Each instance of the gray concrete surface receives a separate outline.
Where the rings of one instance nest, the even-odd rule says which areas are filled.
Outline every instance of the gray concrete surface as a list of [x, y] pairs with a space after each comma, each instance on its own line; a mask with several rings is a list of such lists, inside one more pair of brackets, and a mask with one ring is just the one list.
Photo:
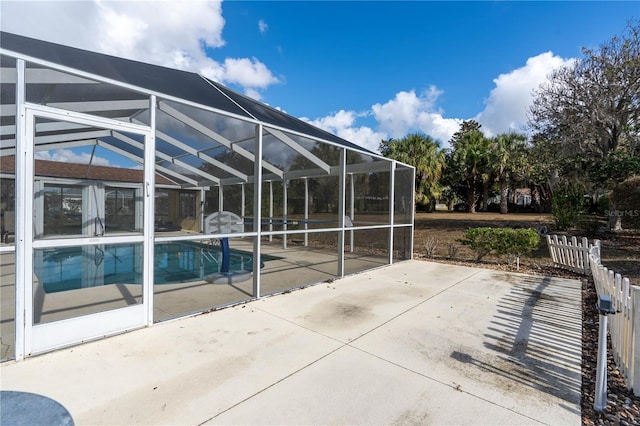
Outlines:
[[118, 336], [0, 366], [0, 389], [32, 392], [52, 398], [68, 409], [76, 424], [187, 424], [428, 424], [580, 424], [581, 322], [581, 282], [418, 261], [410, 261], [208, 314], [173, 321]]

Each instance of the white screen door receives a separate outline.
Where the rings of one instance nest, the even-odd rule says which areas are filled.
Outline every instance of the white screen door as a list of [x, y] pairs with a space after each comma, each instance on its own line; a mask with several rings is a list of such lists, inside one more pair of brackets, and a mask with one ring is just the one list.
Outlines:
[[26, 164], [22, 170], [28, 195], [27, 205], [34, 214], [25, 219], [25, 237], [22, 249], [25, 257], [22, 289], [25, 296], [25, 352], [27, 356], [151, 324], [152, 282], [153, 276], [152, 217], [153, 164], [145, 164], [145, 153], [154, 141], [149, 127], [35, 105], [26, 108]]

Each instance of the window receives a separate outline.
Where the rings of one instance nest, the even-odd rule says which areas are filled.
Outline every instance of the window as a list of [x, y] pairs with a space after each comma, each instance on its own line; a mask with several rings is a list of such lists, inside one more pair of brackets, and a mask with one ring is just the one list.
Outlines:
[[82, 234], [82, 216], [83, 210], [82, 187], [78, 186], [69, 186], [45, 184], [44, 191], [44, 235], [73, 235]]
[[108, 232], [136, 231], [135, 220], [136, 216], [135, 201], [135, 189], [128, 188], [105, 187], [105, 225]]
[[180, 217], [185, 218], [192, 218], [196, 216], [196, 197], [194, 192], [181, 192], [179, 200]]

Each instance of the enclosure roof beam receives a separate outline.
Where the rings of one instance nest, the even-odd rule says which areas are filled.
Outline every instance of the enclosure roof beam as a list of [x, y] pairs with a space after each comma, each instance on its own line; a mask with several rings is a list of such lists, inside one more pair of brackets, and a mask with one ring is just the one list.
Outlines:
[[[25, 69], [26, 79], [27, 84], [99, 84], [99, 82], [92, 80], [61, 72], [53, 69], [41, 68], [29, 68]], [[0, 70], [0, 80], [5, 84], [15, 84], [17, 79], [17, 74], [14, 67], [12, 68], [2, 67]]]
[[65, 102], [59, 102], [47, 104], [47, 106], [79, 112], [96, 112], [109, 111], [132, 110], [143, 110], [149, 108], [149, 101], [148, 97], [143, 99], [135, 100], [120, 100], [98, 101]]
[[[182, 161], [174, 158], [173, 163], [200, 176], [213, 182], [219, 183], [220, 179], [217, 177], [205, 172]], [[200, 184], [196, 185], [200, 187]]]
[[279, 140], [319, 167], [327, 173], [330, 173], [330, 166], [318, 157], [305, 148], [295, 141], [290, 137], [283, 132], [279, 130], [268, 128], [266, 131], [271, 134]]
[[16, 111], [16, 105], [14, 104], [1, 104], [0, 107], [0, 115], [3, 117], [15, 117]]
[[185, 151], [189, 154], [194, 155], [231, 174], [235, 175], [240, 178], [246, 181], [247, 175], [242, 173], [212, 157], [208, 155], [194, 149], [172, 137], [160, 131], [156, 130], [157, 136], [175, 146]]
[[[168, 161], [179, 166], [180, 167], [204, 178], [212, 181], [219, 182], [219, 178], [203, 171], [184, 162], [177, 159], [166, 154], [156, 150], [155, 155], [165, 161]], [[113, 137], [135, 147], [139, 149], [144, 150], [144, 145], [138, 141], [134, 139], [115, 131], [112, 132]], [[159, 164], [155, 166], [160, 167]]]
[[36, 144], [34, 148], [35, 152], [42, 152], [46, 151], [62, 149], [75, 148], [81, 146], [93, 146], [97, 145], [97, 139], [86, 139], [81, 141], [57, 142], [50, 143], [44, 144]]
[[142, 158], [134, 154], [122, 149], [115, 146], [101, 139], [97, 141], [97, 145], [102, 147], [127, 158], [142, 166], [144, 164]]
[[[48, 122], [44, 123], [36, 123], [36, 133], [43, 132], [50, 132], [66, 130], [82, 130], [88, 127], [75, 123], [71, 122]], [[9, 135], [15, 135], [15, 125], [6, 125], [4, 126], [0, 126], [0, 135], [4, 136]], [[123, 121], [129, 119], [126, 117], [119, 117], [117, 118], [112, 118], [112, 120], [116, 120]]]
[[[156, 171], [164, 175], [172, 176], [176, 178], [181, 181], [186, 182], [192, 186], [196, 187], [198, 186], [198, 182], [183, 175], [178, 172], [174, 171], [162, 166], [156, 165]], [[141, 164], [143, 163], [143, 159], [127, 151], [123, 150], [108, 143], [103, 140], [99, 140], [98, 145], [124, 156], [135, 162]], [[172, 179], [168, 179], [173, 181], [177, 184], [183, 186], [183, 185], [176, 182]]]
[[13, 135], [15, 135], [15, 124], [11, 124], [13, 125], [6, 125], [0, 126], [0, 136]]
[[[79, 145], [83, 145], [82, 141], [86, 139], [93, 139], [110, 135], [108, 130], [98, 130], [94, 131], [49, 135], [36, 136], [35, 141], [36, 145], [46, 144], [60, 142], [70, 142], [75, 141], [79, 142]], [[0, 149], [11, 148], [15, 148], [15, 138], [0, 140]]]
[[[161, 101], [159, 104], [159, 109], [174, 118], [197, 131], [221, 144], [231, 150], [239, 154], [253, 162], [255, 162], [255, 156], [249, 151], [237, 145], [233, 145], [231, 141], [197, 121], [191, 118]], [[282, 175], [283, 171], [263, 160], [261, 165], [266, 169], [274, 173]]]

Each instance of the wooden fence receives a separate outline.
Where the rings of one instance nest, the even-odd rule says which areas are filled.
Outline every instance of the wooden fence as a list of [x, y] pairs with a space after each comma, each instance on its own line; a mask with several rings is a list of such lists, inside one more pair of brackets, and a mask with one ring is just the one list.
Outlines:
[[590, 274], [589, 257], [589, 249], [593, 246], [600, 246], [600, 240], [595, 240], [593, 245], [590, 245], [586, 236], [580, 240], [573, 236], [569, 241], [565, 235], [560, 238], [556, 235], [547, 235], [547, 241], [551, 258], [555, 267], [566, 269], [586, 275]]
[[589, 261], [590, 269], [595, 285], [598, 296], [603, 295], [610, 296], [616, 313], [610, 316], [608, 320], [608, 325], [614, 359], [621, 373], [625, 377], [628, 388], [633, 390], [635, 395], [640, 396], [640, 286], [630, 285], [630, 280], [601, 265], [600, 246], [594, 244], [589, 251]]

